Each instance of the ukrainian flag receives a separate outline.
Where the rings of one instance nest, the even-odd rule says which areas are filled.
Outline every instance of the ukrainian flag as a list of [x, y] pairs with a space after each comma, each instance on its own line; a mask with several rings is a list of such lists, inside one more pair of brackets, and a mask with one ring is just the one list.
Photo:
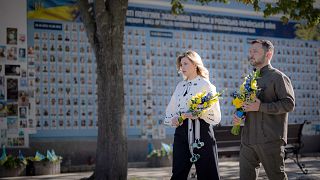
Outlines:
[[78, 21], [79, 17], [79, 13], [78, 9], [76, 5], [76, 0], [28, 0], [28, 6], [27, 15], [28, 19], [36, 19], [51, 20], [72, 21]]

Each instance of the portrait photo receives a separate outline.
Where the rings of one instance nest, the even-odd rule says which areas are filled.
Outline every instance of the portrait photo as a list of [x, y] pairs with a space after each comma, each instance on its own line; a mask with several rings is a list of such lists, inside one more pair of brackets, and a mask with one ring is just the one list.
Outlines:
[[4, 101], [0, 101], [0, 117], [6, 117], [7, 111], [6, 102]]
[[0, 60], [7, 58], [6, 57], [6, 46], [0, 45]]
[[22, 44], [24, 44], [26, 40], [26, 35], [24, 34], [19, 34], [19, 42]]
[[18, 116], [18, 104], [7, 104], [7, 116]]
[[20, 60], [24, 60], [26, 57], [26, 49], [24, 48], [19, 48], [19, 58]]
[[18, 32], [17, 28], [7, 28], [7, 44], [10, 45], [17, 45], [17, 30]]
[[29, 102], [29, 100], [28, 93], [25, 91], [19, 91], [19, 98], [18, 102], [19, 106], [28, 106]]
[[11, 48], [7, 48], [7, 60], [17, 60], [17, 47], [9, 47]]
[[1, 117], [0, 120], [0, 129], [7, 129], [7, 122], [6, 118]]
[[22, 118], [26, 118], [27, 116], [27, 107], [25, 106], [21, 107], [19, 107], [19, 117]]
[[7, 79], [7, 101], [17, 101], [18, 99], [18, 79], [8, 78]]
[[[4, 100], [5, 96], [5, 91], [4, 87], [0, 86], [0, 100]], [[3, 78], [1, 77], [0, 77], [1, 80]]]
[[5, 65], [5, 75], [8, 76], [20, 76], [20, 70], [21, 72], [20, 68], [20, 65]]

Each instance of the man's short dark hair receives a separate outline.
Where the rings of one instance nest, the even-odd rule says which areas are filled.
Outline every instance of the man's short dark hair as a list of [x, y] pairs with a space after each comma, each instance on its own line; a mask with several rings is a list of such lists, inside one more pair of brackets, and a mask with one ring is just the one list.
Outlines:
[[270, 42], [272, 41], [266, 40], [256, 39], [258, 40], [254, 40], [250, 43], [253, 44], [258, 43], [262, 45], [262, 48], [266, 51], [264, 52], [270, 51], [274, 51], [274, 47], [272, 43]]

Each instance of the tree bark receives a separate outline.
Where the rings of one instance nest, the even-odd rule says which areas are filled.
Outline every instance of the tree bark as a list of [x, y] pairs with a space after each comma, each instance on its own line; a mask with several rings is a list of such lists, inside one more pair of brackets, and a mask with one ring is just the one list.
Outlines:
[[123, 74], [123, 40], [126, 12], [128, 4], [128, 0], [95, 0], [93, 6], [93, 12], [88, 11], [90, 7], [87, 0], [80, 0], [78, 4], [88, 36], [90, 42], [95, 52], [97, 67], [97, 76], [98, 116], [98, 132], [95, 170], [94, 174], [94, 178], [99, 180], [102, 179], [127, 179], [127, 139], [124, 115], [124, 97]]

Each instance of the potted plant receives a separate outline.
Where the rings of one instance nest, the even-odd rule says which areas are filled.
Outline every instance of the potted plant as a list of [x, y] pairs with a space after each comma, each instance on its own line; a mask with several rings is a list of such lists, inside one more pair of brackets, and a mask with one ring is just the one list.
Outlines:
[[20, 151], [19, 150], [19, 155], [18, 157], [10, 155], [7, 156], [4, 145], [2, 155], [0, 158], [0, 177], [11, 177], [16, 176], [25, 175], [25, 170], [27, 162], [25, 158], [22, 155]]
[[171, 146], [168, 145], [164, 143], [161, 143], [161, 148], [159, 149], [154, 149], [149, 153], [147, 157], [148, 165], [150, 167], [162, 167], [171, 166], [172, 164], [172, 150]]
[[37, 151], [35, 157], [33, 157], [29, 158], [29, 160], [33, 170], [34, 170], [34, 175], [42, 175], [59, 174], [60, 172], [60, 165], [63, 157], [55, 155], [55, 153], [52, 149], [51, 153], [48, 149], [47, 152], [47, 156], [42, 155], [42, 154]]

